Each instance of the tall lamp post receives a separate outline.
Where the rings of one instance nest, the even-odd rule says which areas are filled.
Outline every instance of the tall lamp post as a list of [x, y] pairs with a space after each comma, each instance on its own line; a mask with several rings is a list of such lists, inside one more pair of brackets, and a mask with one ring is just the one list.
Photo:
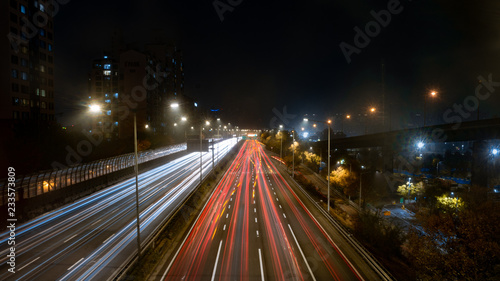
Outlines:
[[[371, 173], [369, 172], [360, 172], [360, 183], [359, 200], [359, 206], [361, 210], [362, 208], [362, 176], [365, 174]], [[363, 165], [362, 168], [363, 170]]]
[[[139, 196], [138, 173], [138, 167], [137, 134], [137, 129], [136, 112], [134, 109], [133, 113], [134, 135], [134, 158], [135, 160], [134, 167], [136, 183], [135, 185], [136, 201], [136, 220], [137, 236], [138, 258], [140, 258], [141, 254], [141, 250], [140, 227], [140, 221], [139, 200]], [[91, 113], [101, 113], [101, 106], [94, 104], [89, 106]]]
[[280, 148], [281, 146], [280, 151], [280, 159], [283, 159], [282, 154], [282, 145], [283, 147], [282, 143], [283, 133], [282, 131], [283, 125], [279, 125], [280, 129]]
[[[365, 136], [367, 133], [367, 128], [368, 118], [368, 114], [365, 120]], [[369, 111], [369, 113], [371, 113], [375, 114], [376, 110], [376, 108], [375, 107], [371, 107]]]
[[135, 162], [135, 166], [136, 188], [136, 209], [137, 231], [137, 237], [138, 255], [139, 259], [141, 255], [141, 249], [140, 228], [140, 222], [139, 201], [139, 196], [138, 175], [138, 161], [137, 140], [137, 129], [136, 112], [134, 111], [134, 144]]
[[[309, 120], [311, 121], [316, 122], [327, 124], [328, 128], [328, 162], [327, 189], [327, 210], [329, 213], [330, 209], [330, 168], [331, 148], [331, 137], [330, 130], [331, 120], [323, 121], [313, 120]], [[302, 119], [306, 122], [310, 121], [308, 120], [310, 119], [307, 118]]]
[[295, 135], [295, 130], [292, 130], [292, 178], [294, 178], [294, 158], [295, 144], [294, 133]]
[[[426, 124], [426, 114], [427, 108], [426, 110], [427, 105], [427, 101], [428, 97], [426, 94], [424, 97], [424, 108], [423, 125], [425, 128]], [[436, 91], [433, 91], [428, 95], [433, 98], [436, 97], [437, 94]]]

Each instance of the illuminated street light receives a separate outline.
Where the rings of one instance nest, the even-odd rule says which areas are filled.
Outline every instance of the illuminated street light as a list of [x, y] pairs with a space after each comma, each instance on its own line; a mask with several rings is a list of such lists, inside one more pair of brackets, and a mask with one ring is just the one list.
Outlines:
[[417, 144], [417, 148], [421, 149], [426, 145], [421, 141], [419, 141]]
[[210, 122], [208, 121], [205, 122], [206, 125], [210, 125]]
[[427, 101], [428, 96], [432, 97], [433, 98], [437, 96], [437, 92], [435, 91], [431, 91], [429, 95], [425, 95], [424, 98], [424, 128], [426, 125], [426, 121]]
[[181, 117], [182, 122], [183, 121], [187, 121], [187, 118], [185, 117]]
[[178, 108], [179, 107], [179, 103], [175, 102], [171, 104], [171, 107], [174, 108]]
[[89, 108], [90, 112], [94, 113], [98, 113], [101, 112], [101, 106], [96, 104], [91, 104], [93, 105], [89, 105]]
[[147, 125], [146, 123], [145, 128], [148, 129], [149, 127], [148, 123]]
[[[331, 120], [327, 120], [326, 122], [322, 121], [314, 120], [310, 120], [315, 122], [326, 123], [328, 126], [328, 173], [327, 180], [328, 178], [327, 193], [327, 210], [329, 214], [330, 208], [330, 162], [331, 154], [330, 156], [331, 147], [330, 128]], [[308, 121], [310, 121], [306, 118], [302, 119], [307, 122]]]
[[499, 150], [495, 148], [493, 150], [492, 148], [492, 153], [495, 157], [496, 156], [499, 154]]
[[[367, 125], [368, 115], [366, 119], [365, 117], [365, 136], [367, 133]], [[374, 113], [376, 112], [376, 108], [375, 107], [371, 107], [369, 111], [370, 113]]]

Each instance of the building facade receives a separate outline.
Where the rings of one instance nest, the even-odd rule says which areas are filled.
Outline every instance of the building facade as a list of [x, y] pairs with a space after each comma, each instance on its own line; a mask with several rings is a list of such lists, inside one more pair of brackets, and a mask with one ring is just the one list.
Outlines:
[[53, 19], [42, 2], [23, 0], [1, 1], [0, 8], [0, 33], [2, 37], [0, 44], [0, 119], [4, 121], [21, 120], [29, 120], [37, 122], [55, 120], [54, 115], [54, 44]]
[[[144, 52], [132, 49], [122, 50], [114, 56], [106, 56], [92, 61], [92, 69], [89, 75], [89, 104], [97, 104], [101, 106], [101, 113], [95, 115], [92, 120], [91, 130], [96, 130], [103, 133], [104, 137], [108, 139], [114, 138], [125, 139], [132, 137], [133, 133], [133, 114], [137, 115], [137, 127], [139, 135], [165, 136], [175, 132], [177, 121], [180, 125], [183, 118], [181, 117], [179, 111], [171, 111], [170, 104], [174, 102], [193, 102], [184, 95], [184, 76], [182, 62], [182, 53], [174, 47], [162, 44], [151, 44], [146, 46]], [[186, 116], [190, 110], [184, 110]]]

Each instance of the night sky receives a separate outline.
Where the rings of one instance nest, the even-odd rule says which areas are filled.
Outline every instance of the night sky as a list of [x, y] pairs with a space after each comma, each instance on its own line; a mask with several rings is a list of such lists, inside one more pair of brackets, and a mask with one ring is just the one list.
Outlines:
[[[198, 1], [72, 1], [62, 7], [55, 17], [56, 65], [56, 112], [66, 112], [74, 108], [76, 101], [84, 101], [87, 96], [87, 76], [92, 59], [100, 57], [110, 47], [112, 31], [117, 27], [122, 28], [125, 42], [139, 44], [151, 42], [152, 35], [160, 32], [166, 38], [175, 42], [183, 50], [185, 74], [186, 94], [195, 98], [204, 106], [221, 108], [229, 121], [244, 127], [269, 127], [274, 114], [273, 107], [282, 113], [284, 107], [299, 120], [302, 114], [317, 114], [320, 119], [339, 113], [357, 114], [366, 112], [371, 105], [381, 109], [381, 60], [385, 61], [386, 108], [390, 106], [396, 127], [405, 126], [412, 122], [412, 116], [423, 109], [423, 95], [431, 90], [439, 91], [439, 98], [429, 105], [429, 115], [433, 122], [444, 123], [442, 116], [446, 109], [463, 102], [466, 97], [474, 94], [479, 75], [486, 77], [491, 74], [494, 81], [500, 81], [500, 1], [480, 1], [408, 0], [399, 2], [400, 12], [392, 15], [391, 19], [359, 54], [352, 54], [349, 64], [339, 46], [343, 42], [354, 46], [355, 26], [364, 30], [367, 23], [374, 20], [370, 12], [384, 9], [395, 0], [367, 1], [358, 0], [332, 1], [321, 0], [301, 1], [267, 1], [233, 0], [233, 10], [225, 12], [221, 21], [212, 0]], [[480, 105], [481, 119], [499, 115], [500, 89]], [[69, 122], [66, 115], [60, 122]]]

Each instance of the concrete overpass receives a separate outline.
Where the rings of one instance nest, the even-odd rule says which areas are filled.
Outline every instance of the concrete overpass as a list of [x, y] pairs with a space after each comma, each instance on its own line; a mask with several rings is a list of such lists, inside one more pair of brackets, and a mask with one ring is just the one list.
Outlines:
[[[492, 168], [488, 166], [488, 160], [490, 148], [487, 142], [489, 140], [500, 139], [500, 118], [491, 119], [448, 124], [437, 125], [417, 128], [384, 132], [374, 134], [351, 137], [339, 138], [333, 138], [331, 144], [332, 150], [338, 149], [343, 150], [362, 148], [377, 148], [381, 151], [383, 159], [383, 167], [377, 167], [392, 173], [397, 161], [402, 159], [401, 155], [403, 151], [408, 150], [410, 145], [414, 144], [419, 140], [428, 143], [436, 143], [451, 142], [468, 141], [473, 143], [472, 150], [473, 158], [471, 183], [487, 186], [488, 176], [488, 170]], [[327, 141], [322, 141], [317, 144], [326, 152], [327, 146]], [[411, 162], [413, 160], [409, 159], [407, 161]]]

